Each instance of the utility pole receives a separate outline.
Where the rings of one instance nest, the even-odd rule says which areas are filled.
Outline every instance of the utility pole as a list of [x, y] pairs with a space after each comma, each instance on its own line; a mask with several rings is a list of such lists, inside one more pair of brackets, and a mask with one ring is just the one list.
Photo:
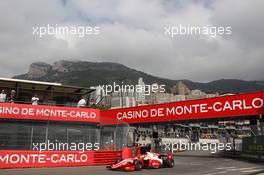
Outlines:
[[258, 117], [256, 122], [257, 126], [257, 131], [258, 131], [257, 135], [263, 135], [263, 129], [261, 121], [262, 119], [262, 114], [260, 114], [259, 117]]
[[123, 86], [121, 89], [121, 108], [123, 108]]

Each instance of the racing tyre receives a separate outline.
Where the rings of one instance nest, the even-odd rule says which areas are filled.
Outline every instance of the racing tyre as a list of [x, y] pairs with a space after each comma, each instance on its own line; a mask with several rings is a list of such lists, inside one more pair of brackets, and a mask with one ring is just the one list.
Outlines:
[[124, 159], [120, 158], [116, 160], [115, 163], [118, 163], [122, 161]]
[[107, 165], [106, 167], [107, 169], [111, 169], [111, 165]]
[[175, 164], [173, 159], [168, 159], [166, 163], [168, 168], [173, 168]]
[[134, 163], [135, 171], [140, 171], [142, 169], [142, 165], [141, 162], [140, 162], [137, 160], [135, 160]]

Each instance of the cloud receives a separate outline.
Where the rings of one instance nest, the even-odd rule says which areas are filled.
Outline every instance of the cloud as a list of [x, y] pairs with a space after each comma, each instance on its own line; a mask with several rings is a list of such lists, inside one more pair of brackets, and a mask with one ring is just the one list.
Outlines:
[[[62, 59], [71, 59], [91, 61], [109, 61], [118, 62], [134, 68], [157, 76], [174, 79], [190, 79], [196, 81], [207, 81], [224, 78], [254, 79], [263, 79], [264, 36], [262, 32], [264, 28], [264, 13], [261, 8], [264, 4], [263, 0], [249, 1], [227, 0], [218, 1], [210, 0], [179, 0], [175, 1], [169, 0], [136, 0], [132, 1], [126, 0], [82, 0], [76, 1], [34, 0], [26, 1], [2, 0], [0, 4], [0, 59], [2, 63], [0, 67], [1, 76], [10, 76], [26, 72], [30, 63], [36, 61], [45, 61], [49, 63]], [[97, 36], [87, 36], [83, 38], [74, 38], [66, 39], [53, 36], [45, 36], [41, 38], [32, 35], [32, 26], [44, 26], [48, 24], [54, 24], [70, 26], [99, 26], [101, 34]], [[202, 36], [177, 36], [170, 38], [164, 35], [164, 25], [188, 24], [196, 26], [232, 26], [232, 34], [228, 36], [220, 36], [213, 38]]]

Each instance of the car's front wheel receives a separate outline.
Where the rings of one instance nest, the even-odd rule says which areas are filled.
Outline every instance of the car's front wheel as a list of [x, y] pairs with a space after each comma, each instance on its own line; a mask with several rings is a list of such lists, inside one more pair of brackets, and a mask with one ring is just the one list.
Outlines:
[[142, 169], [142, 165], [140, 161], [136, 160], [134, 162], [134, 166], [136, 171], [140, 171]]
[[123, 159], [122, 158], [118, 158], [117, 160], [116, 158], [115, 164], [116, 164], [122, 161]]

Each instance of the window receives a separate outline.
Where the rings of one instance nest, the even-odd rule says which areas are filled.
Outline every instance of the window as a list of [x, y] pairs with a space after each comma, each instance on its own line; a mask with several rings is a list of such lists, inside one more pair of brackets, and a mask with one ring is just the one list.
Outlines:
[[54, 144], [59, 143], [65, 144], [66, 143], [70, 144], [71, 143], [83, 143], [85, 144], [90, 143], [94, 145], [96, 143], [100, 143], [100, 128], [93, 124], [85, 123], [51, 122], [30, 121], [26, 121], [0, 120], [0, 150], [28, 150], [37, 149], [33, 146], [42, 143], [46, 143], [47, 145], [49, 139], [49, 142]]
[[11, 149], [22, 150], [26, 150], [30, 149], [31, 137], [32, 127], [26, 124], [20, 123], [0, 123], [0, 149], [5, 150]]

